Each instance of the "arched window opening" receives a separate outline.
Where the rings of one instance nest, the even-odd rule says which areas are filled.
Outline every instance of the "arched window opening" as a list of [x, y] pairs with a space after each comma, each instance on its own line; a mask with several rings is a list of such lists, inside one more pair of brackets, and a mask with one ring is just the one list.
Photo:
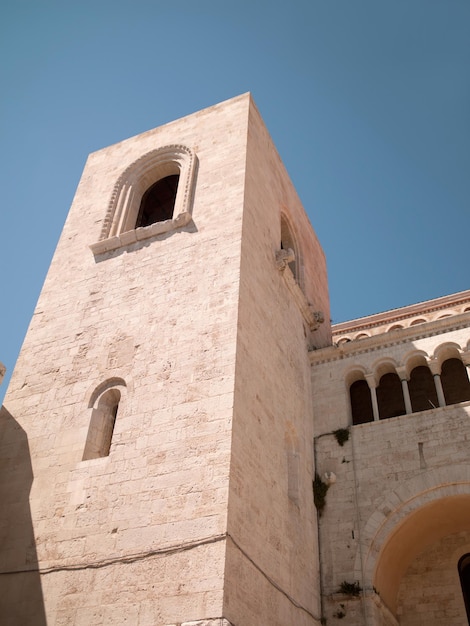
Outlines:
[[352, 415], [352, 421], [353, 425], [369, 422], [374, 420], [372, 403], [370, 389], [368, 383], [364, 380], [356, 380], [350, 387], [350, 396]]
[[401, 382], [397, 374], [389, 372], [383, 375], [377, 388], [377, 398], [379, 410], [379, 415], [380, 419], [384, 419], [406, 414], [405, 406]]
[[118, 389], [113, 388], [108, 390], [102, 394], [92, 412], [86, 443], [83, 458], [85, 460], [93, 459], [107, 456], [109, 455], [112, 438], [121, 395]]
[[389, 328], [389, 332], [401, 329], [405, 328], [402, 326], [404, 325], [397, 324]]
[[421, 324], [426, 323], [426, 320], [421, 318], [413, 320], [410, 324], [410, 326], [418, 325]]
[[461, 557], [458, 563], [458, 570], [467, 616], [468, 621], [470, 625], [470, 554], [468, 553]]
[[161, 179], [152, 185], [144, 194], [141, 201], [138, 215], [135, 227], [145, 227], [154, 223], [172, 219], [175, 203], [179, 179], [179, 174], [172, 174]]
[[195, 185], [198, 159], [193, 150], [181, 144], [171, 144], [153, 150], [143, 155], [131, 164], [122, 172], [112, 190], [106, 214], [104, 218], [99, 240], [89, 245], [95, 256], [187, 226], [190, 222], [195, 191]]
[[291, 270], [294, 277], [297, 281], [299, 280], [298, 273], [298, 252], [295, 240], [288, 223], [285, 217], [281, 215], [281, 243], [280, 247], [285, 250], [292, 249], [296, 258], [288, 264]]
[[448, 405], [464, 402], [470, 399], [470, 384], [465, 366], [459, 358], [449, 358], [442, 364], [441, 375], [441, 380], [446, 403]]
[[438, 407], [439, 403], [433, 377], [430, 370], [427, 366], [422, 365], [414, 368], [411, 373], [408, 385], [413, 413], [427, 410]]

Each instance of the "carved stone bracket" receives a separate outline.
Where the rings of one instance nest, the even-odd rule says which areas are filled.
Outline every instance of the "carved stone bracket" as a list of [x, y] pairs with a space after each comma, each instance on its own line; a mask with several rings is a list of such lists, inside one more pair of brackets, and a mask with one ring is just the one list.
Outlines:
[[308, 301], [305, 295], [296, 280], [288, 264], [295, 260], [295, 255], [292, 249], [287, 250], [281, 249], [276, 252], [276, 266], [283, 274], [286, 283], [304, 319], [308, 325], [311, 332], [316, 331], [324, 321], [324, 314], [320, 311], [315, 310], [313, 306]]
[[310, 315], [309, 327], [312, 332], [318, 329], [322, 323], [324, 323], [325, 320], [323, 312], [319, 311], [313, 310], [313, 306], [309, 305]]
[[294, 251], [290, 248], [286, 249], [288, 250], [282, 249], [276, 251], [276, 262], [277, 268], [281, 271], [285, 270], [289, 263], [295, 261], [295, 255]]

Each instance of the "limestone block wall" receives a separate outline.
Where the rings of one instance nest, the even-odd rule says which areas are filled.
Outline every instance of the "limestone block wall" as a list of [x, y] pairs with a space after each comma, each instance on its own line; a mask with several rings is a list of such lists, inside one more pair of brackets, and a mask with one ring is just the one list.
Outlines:
[[[383, 335], [382, 345], [372, 339], [348, 344], [350, 353], [333, 347], [312, 354], [312, 359], [317, 359], [312, 368], [315, 428], [315, 454], [317, 473], [324, 479], [333, 472], [337, 480], [327, 490], [326, 504], [319, 521], [323, 610], [329, 624], [345, 618], [350, 625], [434, 624], [459, 625], [465, 612], [457, 571], [457, 561], [468, 549], [468, 516], [470, 509], [470, 481], [468, 443], [470, 436], [470, 401], [379, 421], [352, 426], [347, 379], [353, 367], [360, 366], [371, 373], [384, 358], [391, 359], [401, 367], [413, 353], [434, 356], [442, 345], [451, 345], [465, 351], [470, 336], [461, 316], [455, 316], [454, 320], [439, 321], [427, 327], [423, 324], [414, 340], [391, 341], [390, 335]], [[339, 593], [342, 582], [358, 583], [361, 591], [357, 597]], [[341, 428], [349, 428], [349, 439], [341, 446], [333, 432]], [[442, 587], [437, 590], [436, 579], [442, 580]], [[435, 572], [433, 580], [428, 570]]]
[[437, 542], [430, 548], [423, 551], [409, 567], [400, 585], [398, 601], [398, 617], [402, 626], [416, 626], [422, 624], [435, 624], [444, 626], [448, 624], [465, 624], [467, 619], [456, 564], [461, 554], [468, 553], [470, 549], [470, 531], [463, 531], [444, 538]]
[[248, 139], [247, 172], [243, 225], [237, 353], [229, 505], [225, 603], [225, 616], [235, 624], [267, 624], [274, 626], [319, 624], [320, 616], [316, 514], [312, 498], [313, 460], [313, 429], [310, 369], [308, 354], [309, 345], [327, 345], [331, 338], [328, 320], [315, 331], [311, 331], [288, 284], [290, 269], [279, 270], [275, 262], [281, 239], [281, 213], [286, 213], [298, 238], [304, 266], [304, 299], [329, 318], [327, 283], [324, 257], [299, 200], [261, 121], [258, 112], [251, 107]]
[[[28, 575], [14, 572], [40, 570], [46, 624], [148, 624], [153, 626], [223, 617], [223, 588], [240, 271], [240, 260], [249, 96], [243, 96], [92, 154], [88, 159], [4, 402], [13, 433], [26, 432], [28, 447], [17, 445], [17, 455], [2, 478], [12, 507], [0, 510], [2, 528], [17, 524], [22, 499], [30, 502], [30, 518], [19, 521], [30, 528], [0, 556], [1, 572], [10, 572], [11, 592], [4, 605], [2, 624], [14, 623], [19, 604], [24, 604], [21, 624], [38, 624], [36, 608], [18, 592]], [[127, 167], [149, 151], [170, 144], [186, 145], [196, 153], [198, 162], [191, 221], [184, 227], [95, 256], [89, 246], [99, 240], [116, 180]], [[109, 456], [82, 461], [94, 400], [103, 385], [114, 386], [122, 393]], [[25, 454], [24, 488], [18, 494], [10, 480]], [[28, 492], [27, 467], [34, 479]]]
[[[340, 447], [333, 435], [326, 435], [317, 440], [317, 468], [320, 475], [333, 471], [338, 479], [327, 492], [325, 509], [320, 520], [322, 587], [331, 615], [339, 609], [337, 595], [342, 581], [350, 583], [358, 582], [368, 597], [376, 588], [385, 604], [396, 614], [397, 607], [404, 615], [419, 594], [420, 602], [413, 608], [429, 606], [432, 593], [421, 579], [415, 579], [414, 593], [406, 575], [401, 581], [400, 589], [407, 589], [411, 595], [397, 600], [390, 589], [386, 572], [382, 577], [383, 589], [377, 581], [377, 570], [380, 565], [380, 556], [395, 529], [417, 509], [439, 502], [439, 498], [459, 497], [463, 494], [468, 498], [469, 490], [468, 453], [467, 448], [470, 431], [468, 424], [470, 408], [466, 406], [458, 408], [439, 409], [414, 416], [405, 416], [353, 427], [350, 440]], [[446, 565], [447, 571], [453, 566], [452, 587], [453, 602], [464, 608], [457, 573], [457, 560], [466, 552], [462, 552]], [[435, 508], [429, 509], [427, 519], [441, 526], [444, 533], [453, 531], [439, 515], [453, 515], [446, 499], [437, 514]], [[405, 570], [397, 574], [390, 565], [390, 576], [405, 576], [406, 566], [419, 567], [410, 563], [412, 545], [402, 539], [403, 553], [397, 556]], [[430, 550], [434, 556], [428, 556], [428, 567], [441, 570], [442, 560], [431, 537], [423, 549]], [[468, 524], [468, 502], [460, 504], [454, 523], [458, 532]], [[451, 620], [447, 613], [441, 624], [461, 624]], [[420, 531], [422, 538], [430, 532], [424, 522]], [[446, 597], [441, 607], [451, 603], [446, 593]], [[362, 624], [361, 620], [351, 621], [347, 623]], [[424, 463], [419, 453], [424, 449]], [[396, 593], [396, 583], [390, 583]], [[378, 621], [371, 624], [387, 623]]]

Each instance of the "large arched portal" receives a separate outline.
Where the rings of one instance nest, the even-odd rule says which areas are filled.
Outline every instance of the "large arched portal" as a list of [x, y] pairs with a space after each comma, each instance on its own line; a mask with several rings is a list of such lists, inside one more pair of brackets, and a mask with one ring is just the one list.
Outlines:
[[460, 558], [470, 551], [470, 494], [450, 496], [435, 500], [409, 514], [390, 534], [382, 549], [378, 559], [374, 577], [374, 586], [382, 600], [397, 618], [400, 626], [416, 626], [425, 623], [435, 626], [461, 626], [468, 623], [458, 569]]

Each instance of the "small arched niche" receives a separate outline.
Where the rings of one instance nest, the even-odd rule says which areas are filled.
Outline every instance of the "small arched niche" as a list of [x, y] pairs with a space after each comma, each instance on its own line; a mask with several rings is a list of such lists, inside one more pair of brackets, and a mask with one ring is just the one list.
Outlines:
[[82, 460], [87, 460], [105, 457], [109, 455], [117, 416], [121, 399], [121, 391], [115, 384], [104, 388], [97, 396], [93, 404], [84, 452]]

